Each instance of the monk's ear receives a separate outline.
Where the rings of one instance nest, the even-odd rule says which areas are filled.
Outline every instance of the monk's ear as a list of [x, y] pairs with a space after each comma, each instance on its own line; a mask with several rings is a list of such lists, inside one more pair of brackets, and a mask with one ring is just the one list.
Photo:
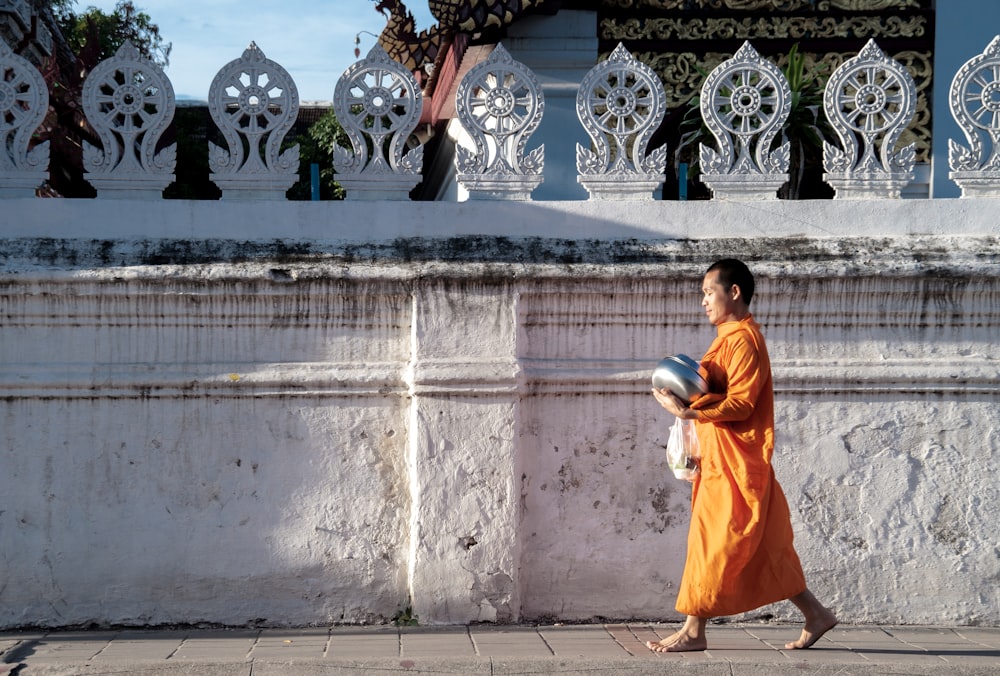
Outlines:
[[735, 301], [742, 300], [743, 296], [741, 288], [737, 284], [733, 284], [730, 289], [730, 294], [734, 302]]

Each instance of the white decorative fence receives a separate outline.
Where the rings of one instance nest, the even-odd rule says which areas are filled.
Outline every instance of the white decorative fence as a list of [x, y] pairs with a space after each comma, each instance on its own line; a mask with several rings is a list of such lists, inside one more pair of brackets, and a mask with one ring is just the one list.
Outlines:
[[[829, 77], [823, 109], [840, 145], [823, 144], [824, 178], [839, 199], [896, 198], [913, 179], [914, 150], [895, 146], [914, 114], [916, 87], [907, 70], [870, 42]], [[704, 181], [719, 199], [742, 200], [772, 199], [788, 178], [788, 146], [771, 147], [780, 138], [790, 109], [790, 91], [782, 72], [746, 43], [732, 58], [712, 70], [701, 91], [701, 113], [718, 147], [700, 146]], [[173, 179], [175, 146], [155, 150], [172, 117], [175, 103], [170, 82], [161, 69], [127, 43], [112, 57], [97, 66], [85, 81], [82, 104], [88, 120], [101, 139], [102, 147], [84, 146], [86, 177], [102, 198], [136, 194], [155, 198]], [[544, 94], [533, 73], [498, 44], [490, 58], [472, 68], [459, 84], [455, 103], [458, 119], [475, 146], [473, 150], [458, 146], [455, 160], [458, 179], [473, 199], [527, 199], [544, 178], [544, 148], [526, 149], [544, 114]], [[295, 85], [288, 73], [252, 44], [241, 57], [223, 67], [211, 84], [208, 107], [230, 148], [211, 147], [212, 178], [227, 199], [282, 199], [297, 170], [297, 148], [278, 151], [299, 107]], [[665, 95], [654, 74], [619, 45], [606, 63], [597, 64], [581, 83], [576, 112], [593, 145], [578, 149], [577, 170], [592, 199], [650, 199], [663, 178], [666, 147], [647, 147], [665, 108]], [[353, 148], [335, 148], [335, 168], [350, 200], [402, 199], [421, 180], [422, 146], [406, 150], [406, 143], [418, 123], [423, 102], [414, 77], [377, 46], [341, 76], [334, 93], [334, 107]], [[956, 73], [951, 90], [951, 112], [967, 137], [969, 149], [951, 142], [951, 176], [967, 195], [997, 195], [997, 142], [1000, 132], [997, 67], [1000, 36]], [[36, 69], [0, 44], [0, 66], [14, 77], [0, 86], [0, 107], [9, 117], [3, 128], [6, 141], [0, 155], [0, 195], [20, 195], [37, 187], [47, 176], [46, 146], [31, 147], [31, 138], [47, 105], [47, 91]]]

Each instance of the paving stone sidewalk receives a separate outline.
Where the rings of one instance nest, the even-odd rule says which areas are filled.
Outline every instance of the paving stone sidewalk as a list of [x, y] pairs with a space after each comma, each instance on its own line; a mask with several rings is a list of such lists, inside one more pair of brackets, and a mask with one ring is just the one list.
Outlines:
[[809, 650], [785, 651], [784, 643], [798, 636], [797, 626], [742, 624], [710, 625], [707, 652], [654, 655], [644, 644], [673, 633], [678, 625], [611, 624], [593, 625], [414, 627], [335, 627], [327, 629], [140, 630], [0, 632], [0, 676], [131, 674], [243, 675], [247, 676], [345, 674], [665, 674], [669, 673], [768, 676], [783, 674], [1000, 674], [1000, 628], [957, 627], [838, 626]]

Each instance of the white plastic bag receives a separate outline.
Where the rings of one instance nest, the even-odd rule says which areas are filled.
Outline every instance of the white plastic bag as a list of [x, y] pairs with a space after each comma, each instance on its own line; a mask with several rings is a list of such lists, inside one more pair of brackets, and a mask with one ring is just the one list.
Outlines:
[[668, 463], [676, 478], [687, 480], [692, 479], [698, 470], [698, 462], [700, 458], [700, 448], [694, 424], [694, 422], [677, 418], [671, 428], [666, 451]]

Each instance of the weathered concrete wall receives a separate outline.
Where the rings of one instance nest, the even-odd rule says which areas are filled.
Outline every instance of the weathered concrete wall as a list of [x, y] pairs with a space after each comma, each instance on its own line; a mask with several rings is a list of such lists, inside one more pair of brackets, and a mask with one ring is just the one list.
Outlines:
[[400, 370], [408, 355], [409, 298], [390, 287], [350, 289], [330, 279], [294, 285], [270, 282], [174, 279], [120, 281], [110, 277], [99, 279], [6, 280], [3, 291], [2, 363], [3, 499], [0, 516], [4, 573], [2, 623], [74, 624], [91, 621], [152, 623], [206, 621], [242, 624], [258, 618], [303, 623], [319, 619], [361, 621], [394, 614], [397, 601], [405, 598], [409, 478], [406, 470], [407, 404]]
[[[786, 270], [761, 278], [755, 313], [766, 324], [778, 396], [776, 469], [792, 507], [798, 547], [813, 589], [853, 622], [997, 622], [1000, 552], [990, 524], [1000, 504], [994, 473], [1000, 470], [1000, 438], [997, 433], [996, 336], [1000, 283], [993, 272], [972, 275], [927, 267], [917, 276], [830, 276], [828, 263], [798, 262], [805, 276]], [[545, 302], [546, 317], [522, 314], [530, 357], [551, 360], [545, 369], [528, 368], [522, 444], [525, 467], [521, 578], [524, 616], [584, 619], [597, 616], [660, 617], [670, 610], [683, 561], [689, 488], [657, 469], [669, 422], [639, 391], [645, 372], [622, 378], [632, 366], [601, 363], [601, 354], [642, 363], [642, 356], [681, 351], [698, 354], [714, 335], [695, 308], [695, 284], [665, 281], [620, 281], [605, 288], [603, 299], [579, 292]], [[750, 614], [794, 619], [796, 610], [786, 603]], [[883, 250], [881, 255], [900, 263], [908, 252]], [[767, 253], [753, 246], [743, 252], [754, 257]]]
[[[648, 371], [667, 352], [701, 353], [714, 335], [701, 314], [698, 289], [703, 268], [722, 254], [747, 258], [760, 279], [754, 313], [765, 326], [775, 371], [779, 441], [775, 464], [792, 508], [798, 547], [813, 589], [850, 622], [1000, 623], [1000, 553], [992, 526], [1000, 515], [997, 419], [1000, 244], [992, 201], [916, 201], [867, 203], [433, 204], [263, 204], [25, 200], [5, 202], [0, 224], [0, 496], [0, 627], [121, 623], [311, 624], [384, 621], [411, 604], [421, 623], [609, 618], [670, 618], [683, 560], [690, 488], [667, 474], [661, 455], [670, 421], [648, 395]], [[759, 612], [793, 618], [786, 603]]]

